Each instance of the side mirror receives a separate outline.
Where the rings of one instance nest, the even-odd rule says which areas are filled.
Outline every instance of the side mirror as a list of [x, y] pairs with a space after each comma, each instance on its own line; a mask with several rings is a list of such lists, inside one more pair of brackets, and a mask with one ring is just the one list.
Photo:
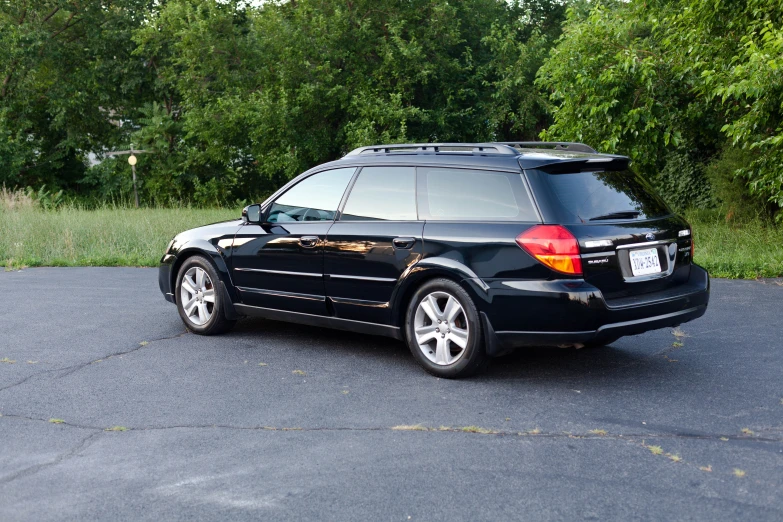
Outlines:
[[246, 223], [259, 223], [261, 218], [261, 204], [254, 204], [246, 207], [242, 210], [242, 221]]

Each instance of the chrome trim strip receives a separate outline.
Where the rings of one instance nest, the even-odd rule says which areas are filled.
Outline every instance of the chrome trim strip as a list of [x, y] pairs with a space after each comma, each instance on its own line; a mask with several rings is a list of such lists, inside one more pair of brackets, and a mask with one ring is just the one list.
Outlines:
[[601, 252], [593, 253], [581, 254], [581, 258], [584, 259], [596, 258], [613, 256], [617, 255], [615, 251], [611, 251], [607, 252]]
[[269, 290], [236, 286], [237, 290], [244, 292], [253, 293], [271, 296], [292, 298], [324, 302], [326, 297], [324, 296], [281, 291]]
[[650, 246], [654, 246], [664, 244], [676, 242], [673, 238], [668, 240], [651, 241], [643, 243], [639, 243], [620, 245], [617, 246], [616, 249], [621, 249], [638, 248]]
[[289, 275], [309, 277], [322, 277], [323, 274], [301, 272], [283, 271], [263, 269], [241, 268], [238, 267], [233, 269], [236, 271], [245, 272], [254, 272], [275, 274], [282, 275]]
[[399, 279], [391, 278], [370, 277], [362, 276], [355, 276], [336, 274], [326, 274], [328, 277], [336, 279], [363, 280], [362, 281], [388, 282], [394, 283]]
[[333, 303], [337, 304], [341, 304], [359, 306], [367, 307], [372, 308], [389, 308], [389, 302], [382, 302], [366, 300], [346, 298], [334, 297], [330, 296], [329, 298]]

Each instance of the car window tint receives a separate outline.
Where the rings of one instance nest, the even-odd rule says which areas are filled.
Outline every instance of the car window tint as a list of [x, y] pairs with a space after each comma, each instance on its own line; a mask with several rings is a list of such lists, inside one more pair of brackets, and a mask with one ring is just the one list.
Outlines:
[[512, 173], [450, 168], [419, 168], [420, 175], [426, 187], [426, 194], [427, 220], [462, 220], [537, 221], [538, 219], [521, 177], [521, 173]]
[[297, 184], [287, 191], [272, 204], [267, 221], [274, 223], [311, 221], [329, 221], [334, 219], [335, 214], [346, 188], [356, 169], [352, 167], [325, 171], [308, 177]]
[[545, 174], [544, 178], [548, 183], [567, 217], [568, 223], [580, 223], [597, 219], [609, 219], [615, 214], [619, 220], [658, 218], [669, 215], [671, 211], [650, 185], [638, 175], [630, 171], [590, 171], [556, 174]]
[[341, 215], [340, 220], [417, 220], [415, 193], [415, 167], [366, 167], [363, 168], [350, 192], [346, 205]]

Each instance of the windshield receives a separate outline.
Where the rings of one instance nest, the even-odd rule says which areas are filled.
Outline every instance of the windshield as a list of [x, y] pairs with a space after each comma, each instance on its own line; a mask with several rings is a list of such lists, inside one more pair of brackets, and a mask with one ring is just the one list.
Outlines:
[[634, 172], [626, 171], [595, 171], [564, 174], [548, 174], [544, 176], [566, 216], [571, 216], [571, 223], [581, 223], [602, 220], [635, 220], [659, 218], [670, 215], [671, 211], [650, 185]]

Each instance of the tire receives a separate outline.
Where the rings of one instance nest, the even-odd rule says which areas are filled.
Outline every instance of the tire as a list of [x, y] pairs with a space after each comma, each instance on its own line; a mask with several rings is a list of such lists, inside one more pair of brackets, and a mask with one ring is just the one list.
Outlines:
[[[461, 286], [450, 280], [441, 278], [430, 281], [421, 286], [412, 297], [407, 307], [405, 326], [406, 339], [410, 350], [417, 361], [427, 372], [435, 376], [445, 378], [458, 378], [473, 375], [485, 369], [489, 360], [486, 354], [479, 314], [471, 298]], [[453, 300], [459, 305], [459, 309], [455, 310]]]
[[223, 294], [221, 290], [220, 280], [214, 266], [204, 256], [196, 255], [185, 260], [177, 274], [175, 294], [177, 306], [180, 316], [189, 331], [202, 335], [215, 335], [227, 332], [235, 325], [236, 321], [226, 319], [224, 312]]

